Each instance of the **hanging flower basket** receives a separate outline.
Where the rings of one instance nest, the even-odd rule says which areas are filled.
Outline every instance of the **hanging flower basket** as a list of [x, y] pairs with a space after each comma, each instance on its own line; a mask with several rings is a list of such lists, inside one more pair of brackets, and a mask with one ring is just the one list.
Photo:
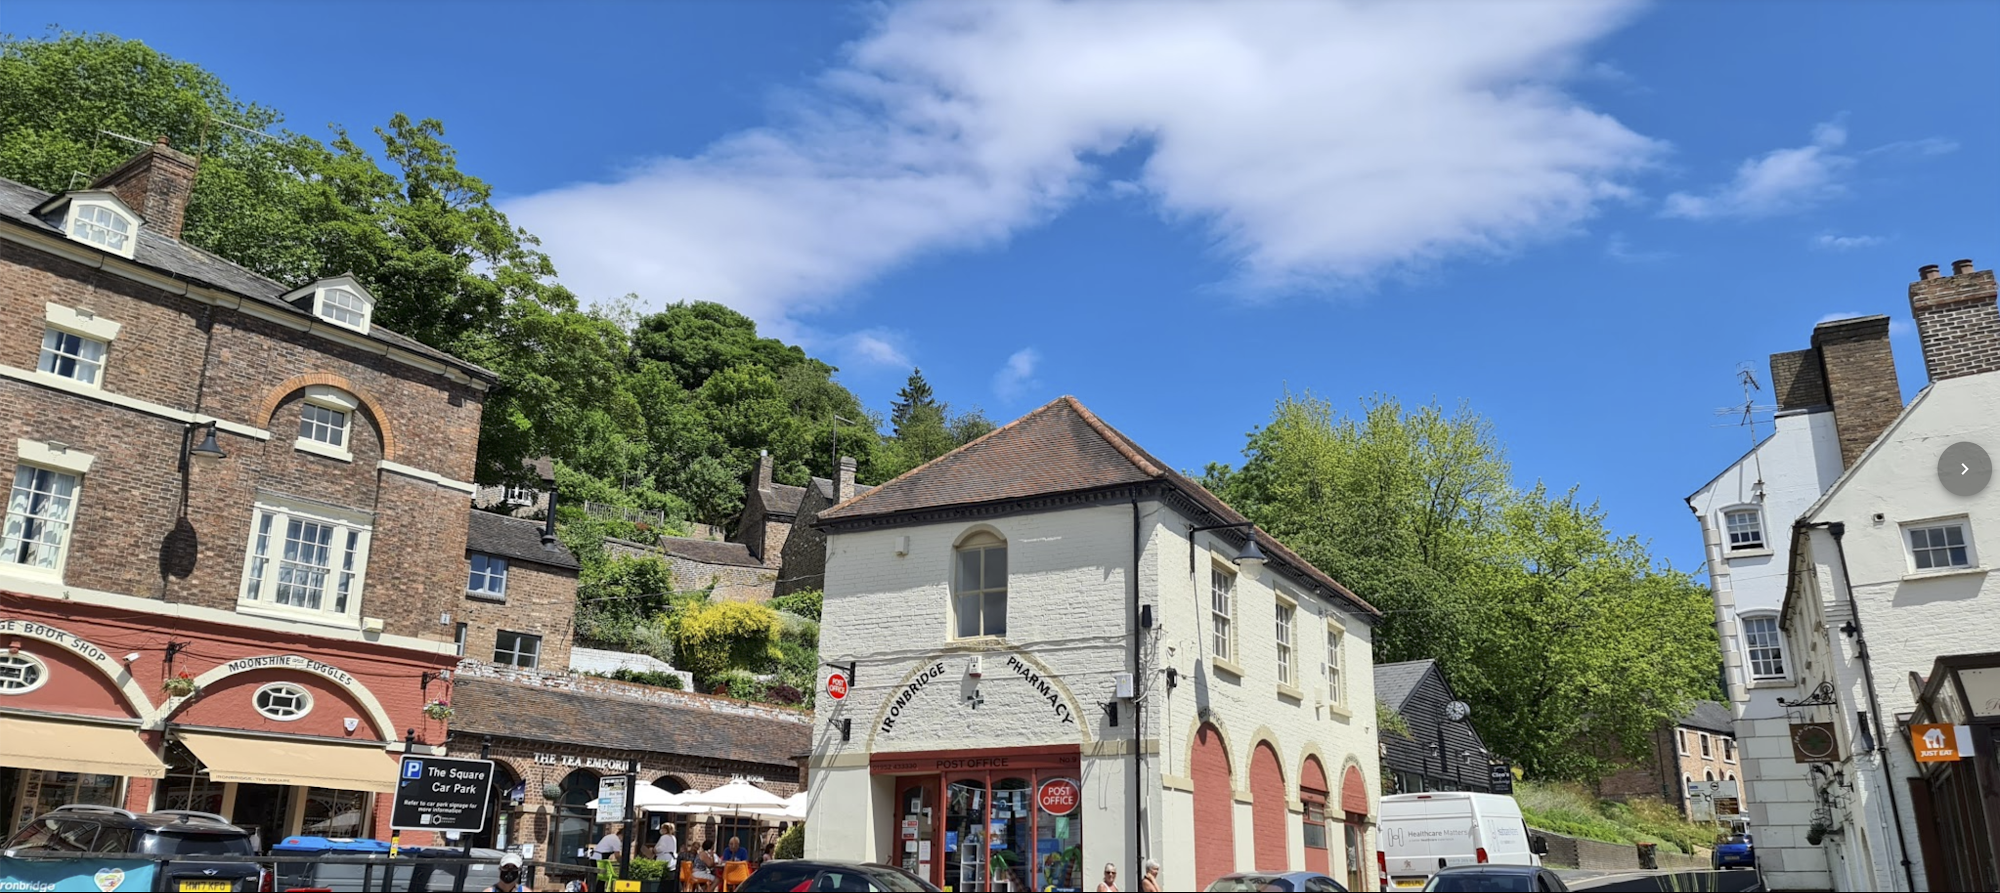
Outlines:
[[423, 709], [424, 713], [431, 719], [441, 722], [447, 722], [454, 716], [455, 712], [448, 702], [441, 700], [428, 703]]
[[198, 688], [192, 675], [184, 671], [165, 680], [162, 685], [163, 691], [171, 697], [185, 697], [194, 693]]

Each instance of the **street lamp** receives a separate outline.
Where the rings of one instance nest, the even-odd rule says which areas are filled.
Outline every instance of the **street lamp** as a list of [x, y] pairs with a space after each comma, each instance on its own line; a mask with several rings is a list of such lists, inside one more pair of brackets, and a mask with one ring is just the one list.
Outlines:
[[1257, 544], [1257, 532], [1254, 522], [1244, 521], [1211, 525], [1196, 526], [1188, 528], [1190, 578], [1195, 576], [1195, 544], [1193, 535], [1200, 532], [1227, 529], [1247, 529], [1245, 545], [1237, 552], [1236, 565], [1245, 572], [1253, 572], [1267, 561], [1265, 554]]

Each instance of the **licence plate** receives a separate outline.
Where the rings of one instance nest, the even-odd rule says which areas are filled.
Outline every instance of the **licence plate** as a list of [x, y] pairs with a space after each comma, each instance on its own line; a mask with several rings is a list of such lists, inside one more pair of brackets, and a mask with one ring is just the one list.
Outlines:
[[1399, 889], [1410, 888], [1421, 888], [1424, 884], [1426, 880], [1420, 879], [1411, 880], [1401, 879], [1394, 880], [1394, 886]]
[[205, 881], [181, 881], [177, 887], [178, 893], [233, 893], [235, 887], [232, 881]]

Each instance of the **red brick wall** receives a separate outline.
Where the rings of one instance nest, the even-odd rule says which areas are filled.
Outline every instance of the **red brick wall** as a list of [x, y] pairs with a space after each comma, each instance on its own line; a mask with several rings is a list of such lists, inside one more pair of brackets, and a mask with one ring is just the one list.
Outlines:
[[1277, 755], [1268, 743], [1260, 742], [1253, 751], [1249, 773], [1252, 800], [1255, 868], [1259, 870], [1283, 870], [1289, 868], [1287, 848], [1287, 806], [1286, 787], [1282, 767]]
[[509, 560], [505, 601], [482, 599], [465, 592], [462, 580], [454, 621], [468, 624], [465, 658], [482, 661], [493, 660], [496, 635], [501, 629], [542, 636], [540, 670], [562, 672], [569, 667], [578, 580], [576, 572], [529, 563]]
[[1205, 888], [1219, 877], [1235, 870], [1234, 820], [1233, 815], [1234, 793], [1228, 751], [1220, 733], [1213, 725], [1205, 724], [1198, 729], [1192, 755], [1190, 771], [1193, 788], [1193, 807], [1196, 836], [1196, 882], [1198, 887]]
[[1996, 295], [2000, 293], [1993, 270], [1973, 271], [1971, 261], [1955, 262], [1952, 275], [1920, 279], [1909, 286], [1909, 297], [1925, 359], [1927, 374], [1932, 381], [2000, 370], [2000, 311], [1996, 311]]

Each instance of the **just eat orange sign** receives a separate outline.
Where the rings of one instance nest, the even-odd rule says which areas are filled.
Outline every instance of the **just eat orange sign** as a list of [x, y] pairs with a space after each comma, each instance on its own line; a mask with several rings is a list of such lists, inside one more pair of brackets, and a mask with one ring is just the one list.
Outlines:
[[1956, 727], [1948, 724], [1913, 724], [1910, 728], [1912, 746], [1918, 762], [1942, 762], [1962, 759], [1958, 746], [1959, 738]]

